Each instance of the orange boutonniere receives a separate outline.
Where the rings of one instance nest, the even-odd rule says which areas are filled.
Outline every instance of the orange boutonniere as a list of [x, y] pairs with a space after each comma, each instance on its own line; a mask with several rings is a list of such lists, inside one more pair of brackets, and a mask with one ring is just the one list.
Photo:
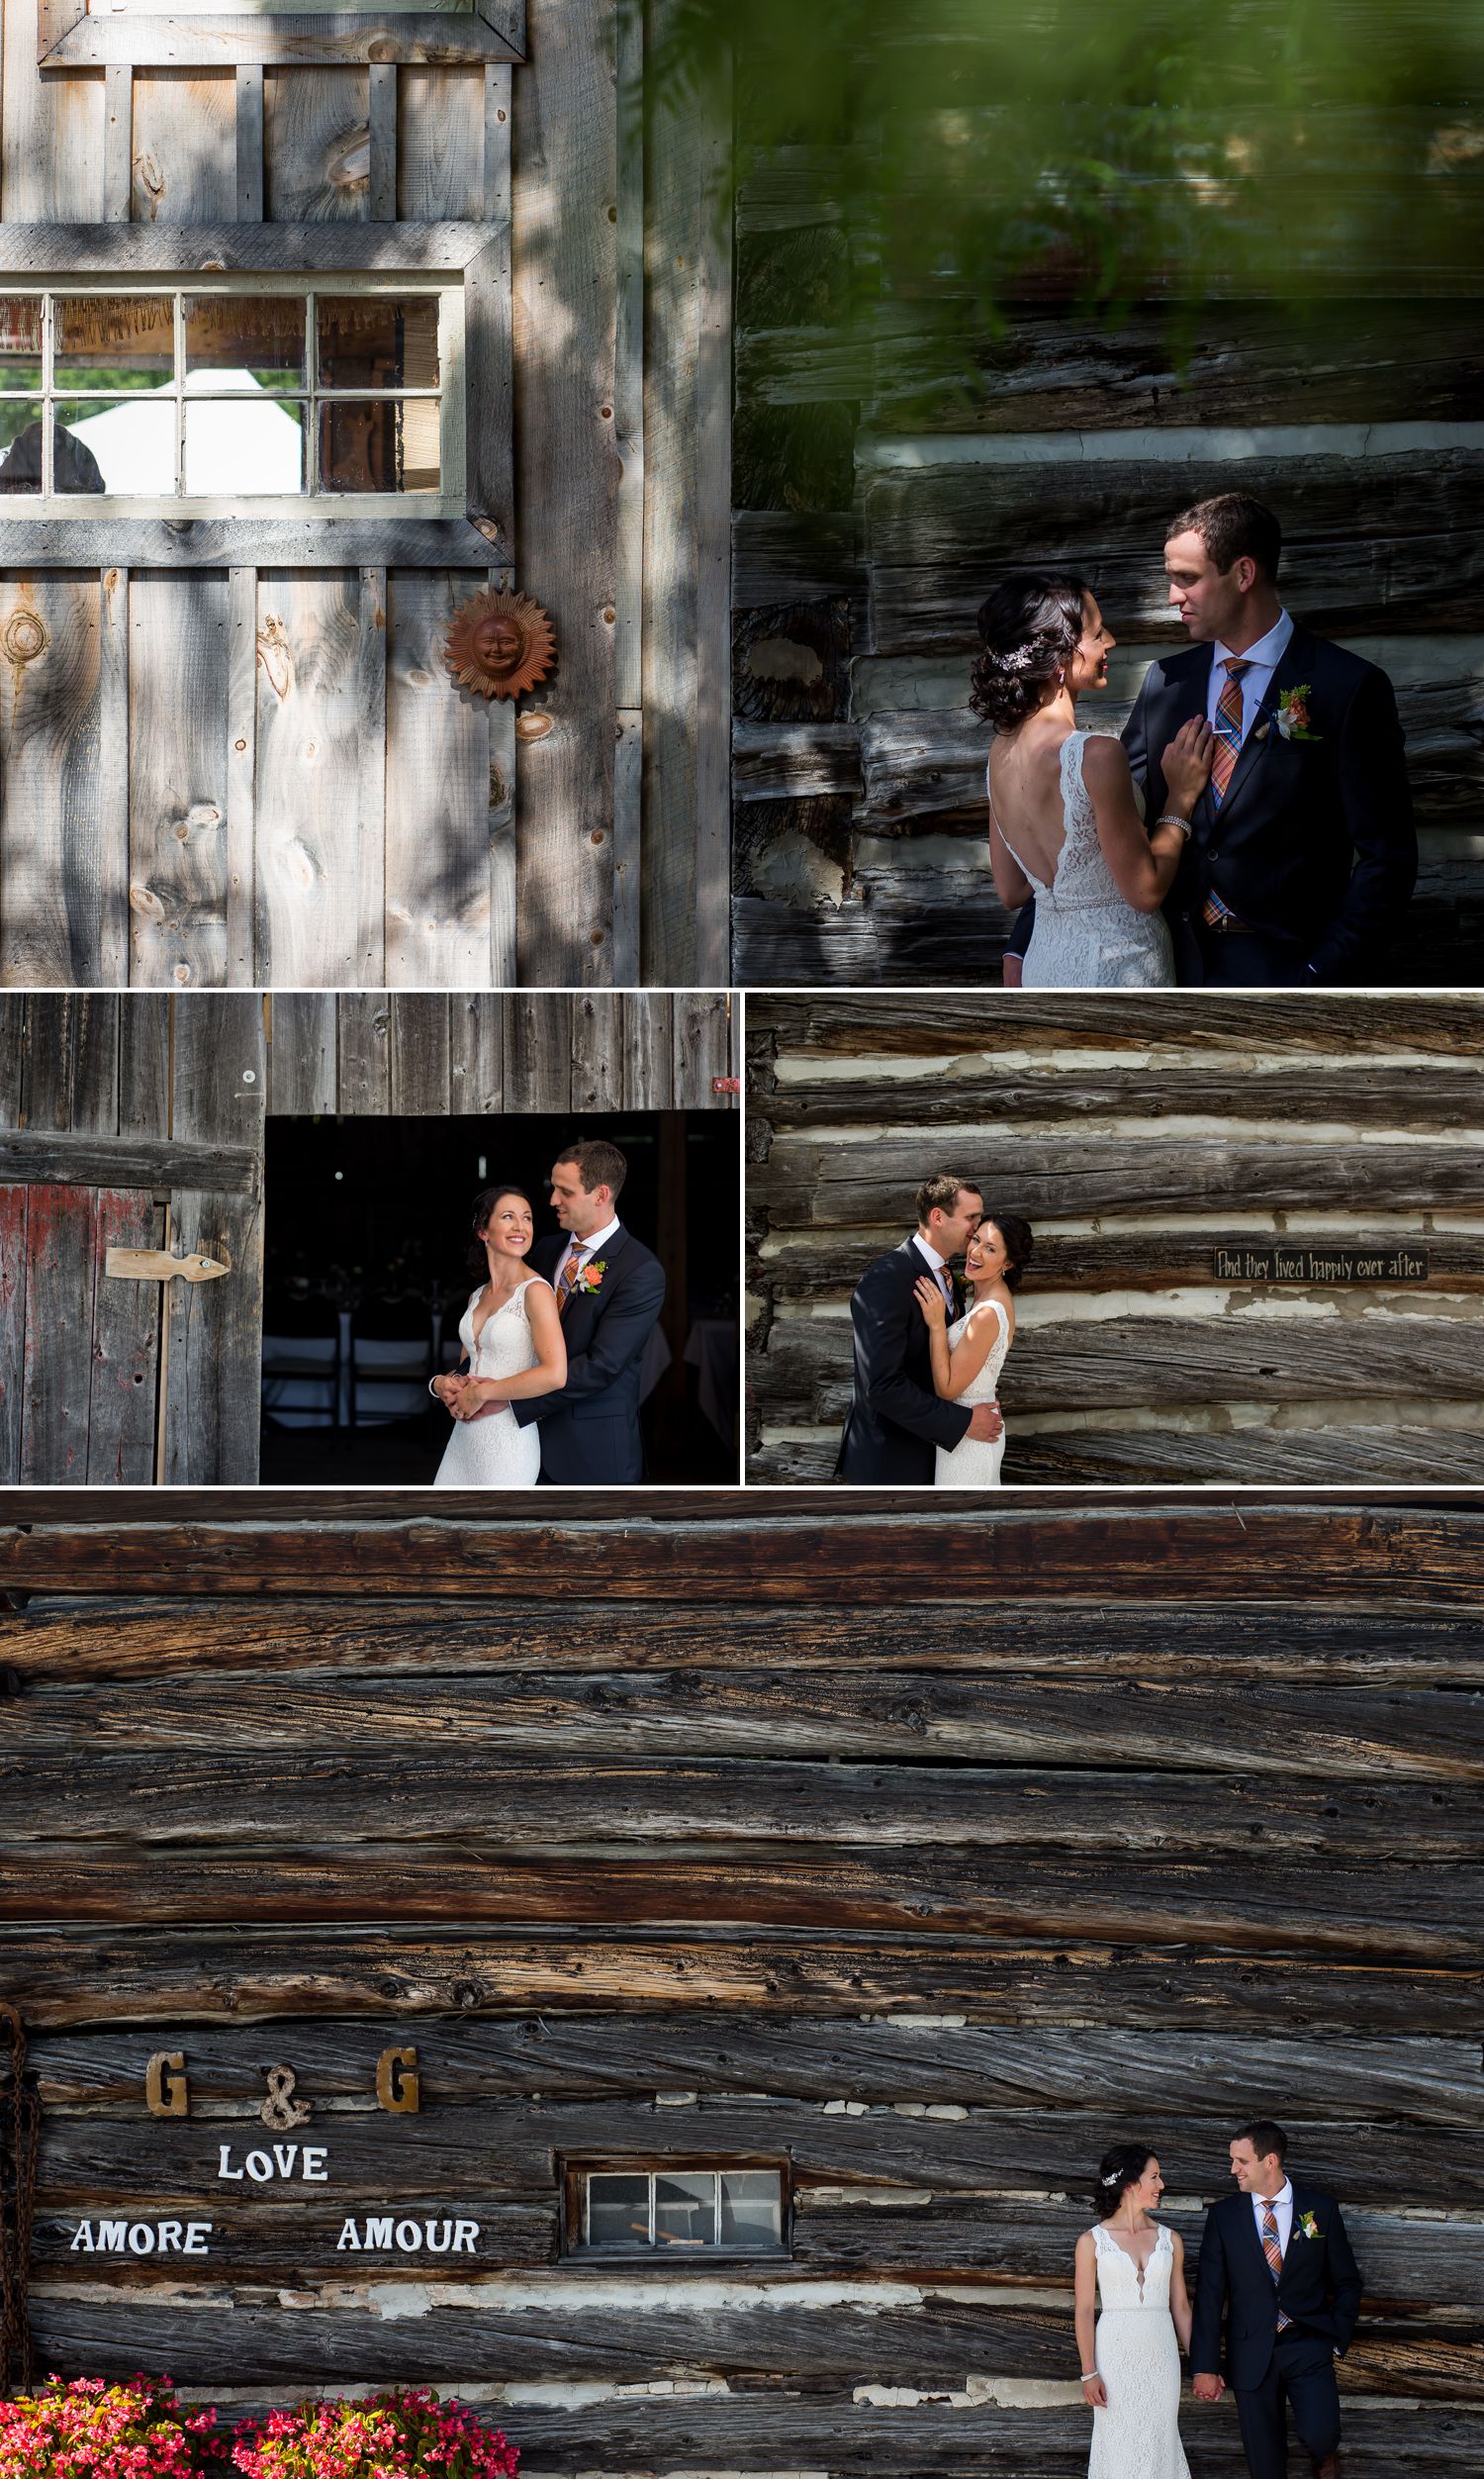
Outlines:
[[1322, 737], [1313, 727], [1308, 702], [1311, 692], [1309, 684], [1301, 684], [1280, 693], [1277, 701], [1276, 719], [1280, 736], [1286, 740], [1313, 741]]
[[596, 1292], [601, 1288], [602, 1281], [606, 1270], [606, 1261], [600, 1260], [592, 1262], [584, 1268], [578, 1278], [578, 1287], [589, 1292]]

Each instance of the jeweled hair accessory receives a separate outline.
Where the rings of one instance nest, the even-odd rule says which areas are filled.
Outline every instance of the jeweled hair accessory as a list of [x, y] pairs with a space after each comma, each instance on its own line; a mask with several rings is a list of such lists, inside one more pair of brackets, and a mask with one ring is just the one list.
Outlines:
[[1032, 669], [1038, 658], [1033, 648], [1028, 645], [995, 657], [1003, 669], [1017, 672]]

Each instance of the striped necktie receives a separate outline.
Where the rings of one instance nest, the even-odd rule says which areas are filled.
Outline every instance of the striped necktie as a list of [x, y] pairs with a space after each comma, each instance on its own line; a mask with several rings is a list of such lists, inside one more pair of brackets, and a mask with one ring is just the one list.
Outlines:
[[[1264, 2253], [1275, 2287], [1280, 2279], [1284, 2259], [1279, 2244], [1274, 2198], [1263, 2201], [1262, 2244]], [[1276, 2331], [1281, 2332], [1290, 2325], [1291, 2321], [1279, 2308]]]
[[568, 1254], [560, 1273], [557, 1289], [557, 1303], [560, 1311], [564, 1309], [576, 1284], [580, 1270], [583, 1252], [581, 1243], [575, 1240], [570, 1244]]
[[1224, 665], [1227, 677], [1220, 694], [1214, 726], [1217, 745], [1214, 753], [1210, 785], [1213, 806], [1220, 810], [1241, 752], [1243, 738], [1244, 695], [1241, 684], [1246, 672], [1252, 667], [1249, 661], [1229, 658]]

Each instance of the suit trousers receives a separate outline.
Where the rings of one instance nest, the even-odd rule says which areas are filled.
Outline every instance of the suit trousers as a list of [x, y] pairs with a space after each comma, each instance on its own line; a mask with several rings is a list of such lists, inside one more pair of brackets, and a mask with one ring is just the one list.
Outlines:
[[1300, 2446], [1316, 2463], [1339, 2448], [1341, 2426], [1339, 2391], [1333, 2355], [1318, 2356], [1315, 2341], [1284, 2335], [1277, 2338], [1264, 2382], [1254, 2389], [1235, 2388], [1241, 2432], [1251, 2479], [1288, 2479], [1287, 2411], [1290, 2406]]
[[1219, 933], [1202, 923], [1194, 931], [1204, 986], [1220, 988], [1248, 988], [1316, 986], [1305, 970], [1305, 956], [1299, 944], [1253, 932]]

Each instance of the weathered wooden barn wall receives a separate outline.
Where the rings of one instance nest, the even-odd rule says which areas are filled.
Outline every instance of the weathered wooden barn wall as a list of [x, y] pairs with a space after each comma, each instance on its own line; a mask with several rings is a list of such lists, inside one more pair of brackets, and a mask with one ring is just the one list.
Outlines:
[[[645, 0], [538, 0], [488, 9], [515, 27], [515, 42], [477, 59], [479, 20], [352, 12], [266, 31], [256, 66], [234, 21], [154, 18], [158, 58], [139, 65], [139, 20], [92, 28], [89, 66], [38, 66], [38, 0], [7, 0], [4, 29], [1, 208], [58, 273], [103, 253], [165, 251], [198, 234], [207, 264], [294, 267], [307, 231], [350, 269], [441, 260], [460, 235], [506, 242], [492, 282], [497, 334], [489, 367], [470, 374], [469, 437], [495, 485], [498, 565], [399, 565], [410, 503], [393, 504], [337, 566], [293, 526], [271, 559], [223, 550], [182, 568], [100, 516], [93, 550], [0, 568], [0, 628], [22, 621], [0, 672], [0, 983], [14, 987], [299, 987], [723, 986], [727, 979], [724, 824], [725, 708], [705, 703], [725, 664], [726, 615], [703, 544], [725, 520], [726, 389], [698, 429], [696, 368], [655, 371], [665, 328], [705, 319], [696, 301], [719, 280], [692, 246], [707, 167], [676, 113], [642, 111]], [[453, 610], [491, 580], [510, 578], [552, 614], [560, 652], [555, 674], [515, 710], [456, 691], [441, 651]], [[646, 252], [656, 298], [646, 340]]]
[[[1074, 272], [1008, 306], [1005, 329], [948, 378], [932, 304], [885, 296], [863, 327], [858, 302], [877, 266], [878, 237], [854, 229], [845, 201], [845, 149], [792, 146], [748, 156], [736, 204], [733, 745], [735, 979], [746, 984], [980, 984], [997, 977], [1007, 925], [987, 869], [984, 773], [990, 733], [968, 707], [975, 612], [995, 572], [1023, 562], [1070, 565], [1087, 575], [1120, 641], [1108, 697], [1084, 702], [1088, 723], [1120, 729], [1149, 660], [1185, 636], [1168, 613], [1161, 559], [1166, 521], [1200, 495], [1244, 487], [1270, 501], [1286, 524], [1285, 597], [1305, 620], [1385, 666], [1395, 680], [1417, 797], [1424, 867], [1386, 978], [1430, 988], [1478, 983], [1484, 970], [1484, 791], [1479, 724], [1484, 639], [1479, 632], [1484, 435], [1478, 418], [1484, 321], [1476, 295], [1477, 239], [1449, 266], [1435, 256], [1440, 193], [1462, 232], [1484, 230], [1477, 137], [1451, 150], [1436, 114], [1312, 115], [1300, 142], [1316, 209], [1301, 241], [1313, 298], [1302, 312], [1251, 298], [1145, 301], [1119, 321], [1074, 308]], [[1357, 163], [1415, 182], [1415, 216], [1401, 187], [1385, 259], [1346, 250], [1344, 202]], [[980, 132], [986, 197], [995, 194], [993, 115]], [[922, 131], [924, 181], [945, 133]], [[1455, 96], [1455, 138], [1474, 121]]]
[[[346, 2383], [430, 2377], [479, 2399], [542, 2471], [1084, 2472], [1068, 2276], [1090, 2164], [1120, 2135], [1156, 2145], [1191, 2250], [1235, 2122], [1261, 2107], [1289, 2122], [1303, 2170], [1342, 2194], [1366, 2276], [1367, 2308], [1344, 2373], [1347, 2471], [1473, 2474], [1484, 2445], [1480, 1805], [1484, 1515], [1462, 1498], [1226, 1505], [1071, 1499], [1034, 1513], [983, 1499], [926, 1515], [891, 1497], [594, 1503], [549, 1492], [537, 1519], [491, 1522], [468, 1500], [410, 1516], [407, 1501], [226, 1496], [162, 1522], [158, 1500], [121, 1494], [101, 1521], [14, 1491], [0, 1500], [6, 1815], [0, 1845], [0, 1991], [24, 2013], [45, 2111], [32, 2306], [42, 2363], [67, 2372], [168, 2367], [192, 2393], [232, 2407]], [[785, 2161], [793, 2187], [791, 2259], [773, 2265], [559, 2261], [560, 2165], [592, 2158]], [[324, 2187], [220, 2179], [257, 2142], [268, 2069], [283, 2063], [315, 2114], [291, 2139], [326, 2146]], [[345, 2217], [459, 2212], [478, 2222], [477, 2250], [454, 2264], [336, 2247]], [[209, 2220], [210, 2253], [187, 2264], [77, 2251], [81, 2223]], [[1235, 2415], [1185, 2407], [1194, 2479], [1240, 2472]], [[392, 2042], [417, 2049], [422, 2114], [386, 2116], [371, 2096], [376, 2057]], [[150, 2118], [144, 2067], [156, 2050], [184, 2057], [192, 2114]]]
[[[850, 1289], [871, 1259], [911, 1231], [915, 1187], [934, 1170], [959, 1170], [981, 1185], [988, 1208], [1020, 1213], [1036, 1229], [1035, 1261], [1019, 1295], [1017, 1337], [1000, 1385], [1008, 1432], [1005, 1481], [1484, 1480], [1484, 1003], [1477, 1000], [1250, 999], [1167, 993], [1131, 1013], [1126, 1000], [1023, 993], [977, 999], [754, 996], [748, 1003], [749, 1470], [757, 1479], [820, 1479], [831, 1474], [852, 1380]], [[1215, 1250], [1267, 1238], [1292, 1247], [1416, 1243], [1429, 1260], [1427, 1281], [1326, 1285], [1221, 1280]]]
[[[722, 994], [301, 994], [293, 996], [125, 993], [0, 997], [0, 1478], [44, 1484], [213, 1483], [257, 1477], [262, 1311], [263, 1145], [267, 1115], [336, 1111], [365, 1116], [609, 1109], [735, 1109], [732, 1005]], [[231, 1266], [226, 1279], [163, 1286], [107, 1279], [103, 1260], [110, 1244], [204, 1252]]]

